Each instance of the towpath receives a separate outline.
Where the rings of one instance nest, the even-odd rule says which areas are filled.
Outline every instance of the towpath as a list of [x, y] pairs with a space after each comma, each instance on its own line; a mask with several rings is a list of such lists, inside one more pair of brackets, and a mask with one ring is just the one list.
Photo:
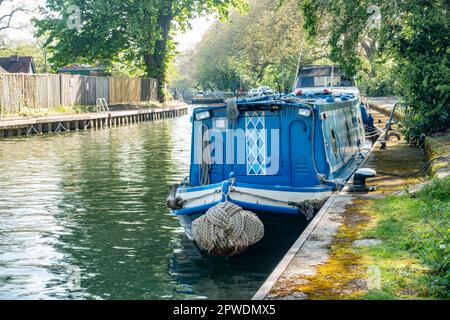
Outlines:
[[[367, 289], [368, 285], [366, 277], [367, 273], [365, 263], [352, 253], [351, 247], [360, 245], [357, 241], [361, 231], [370, 223], [370, 217], [361, 211], [365, 201], [386, 196], [421, 182], [423, 177], [404, 178], [391, 176], [384, 174], [380, 174], [368, 182], [369, 186], [376, 187], [377, 191], [367, 194], [352, 194], [348, 192], [347, 188], [330, 199], [255, 295], [254, 300], [275, 299], [286, 300], [309, 299], [346, 299], [358, 296]], [[381, 144], [377, 142], [363, 167], [375, 168], [378, 172], [407, 174], [414, 172], [421, 168], [425, 161], [425, 156], [420, 149], [411, 147], [402, 141], [388, 141], [386, 149], [381, 150]], [[371, 106], [370, 111], [374, 116], [377, 124], [382, 128], [387, 121], [390, 111], [398, 100], [394, 98], [383, 98], [370, 101]], [[372, 245], [371, 240], [361, 243], [365, 245]]]

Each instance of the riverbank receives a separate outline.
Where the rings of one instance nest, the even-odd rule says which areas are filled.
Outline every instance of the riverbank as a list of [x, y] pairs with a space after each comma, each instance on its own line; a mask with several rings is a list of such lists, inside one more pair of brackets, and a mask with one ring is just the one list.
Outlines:
[[362, 261], [368, 261], [363, 266], [379, 271], [379, 283], [362, 292], [357, 298], [369, 299], [449, 299], [450, 286], [449, 254], [450, 237], [447, 226], [450, 216], [450, 178], [434, 180], [418, 193], [407, 193], [401, 196], [391, 196], [385, 199], [378, 199], [363, 205], [361, 209], [370, 219], [368, 226], [362, 232], [359, 237], [379, 240], [380, 244], [373, 246], [362, 246], [351, 249], [355, 254], [361, 257]]
[[[429, 179], [424, 175], [412, 175], [420, 170], [428, 160], [420, 149], [411, 147], [400, 141], [389, 141], [386, 149], [380, 150], [380, 144], [376, 145], [365, 166], [378, 170], [378, 176], [369, 182], [370, 186], [377, 187], [377, 191], [369, 194], [350, 194], [344, 190], [341, 194], [334, 196], [318, 215], [307, 234], [302, 236], [283, 260], [256, 295], [255, 299], [378, 299], [443, 298], [448, 285], [444, 283], [448, 276], [448, 231], [444, 228], [438, 232], [434, 228], [442, 228], [448, 220], [449, 198], [440, 193], [448, 194], [448, 180], [434, 183], [419, 193], [413, 195], [409, 189]], [[378, 122], [385, 123], [388, 112], [375, 112], [381, 107], [371, 108]], [[426, 209], [431, 203], [440, 203], [431, 209]], [[439, 142], [444, 149], [445, 143]], [[400, 191], [403, 195], [394, 195]]]
[[151, 107], [142, 104], [136, 105], [118, 105], [112, 106], [109, 110], [100, 112], [68, 113], [63, 113], [50, 115], [39, 117], [19, 117], [0, 120], [0, 137], [7, 137], [49, 133], [54, 133], [92, 129], [99, 129], [162, 119], [180, 116], [187, 113], [188, 107], [185, 103], [177, 101], [173, 101], [162, 105], [162, 108]]
[[[55, 116], [60, 116], [75, 115], [91, 113], [97, 113], [97, 108], [95, 105], [87, 106], [82, 106], [75, 105], [71, 106], [61, 106], [57, 108], [22, 108], [21, 112], [16, 114], [0, 114], [0, 121], [4, 121], [28, 118], [41, 118]], [[114, 104], [109, 106], [110, 111], [123, 111], [134, 110], [157, 109], [162, 109], [178, 107], [187, 105], [182, 101], [175, 100], [173, 101], [169, 101], [165, 103], [161, 103], [156, 101], [150, 101], [138, 103], [134, 103]]]

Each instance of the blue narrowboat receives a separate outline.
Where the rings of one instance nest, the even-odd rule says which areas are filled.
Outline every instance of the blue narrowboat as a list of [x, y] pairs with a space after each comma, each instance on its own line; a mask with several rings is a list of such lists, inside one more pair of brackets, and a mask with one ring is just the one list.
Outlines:
[[193, 110], [192, 121], [193, 126], [190, 175], [180, 184], [172, 188], [168, 202], [173, 214], [177, 216], [188, 237], [193, 240], [192, 223], [213, 207], [226, 201], [237, 205], [256, 214], [263, 222], [268, 215], [272, 218], [304, 215], [302, 204], [306, 201], [324, 201], [345, 184], [363, 160], [365, 141], [365, 113], [354, 81], [344, 77], [338, 68], [326, 66], [314, 67], [300, 69], [295, 92], [286, 96], [279, 95], [253, 99], [231, 100], [224, 105], [199, 107]]

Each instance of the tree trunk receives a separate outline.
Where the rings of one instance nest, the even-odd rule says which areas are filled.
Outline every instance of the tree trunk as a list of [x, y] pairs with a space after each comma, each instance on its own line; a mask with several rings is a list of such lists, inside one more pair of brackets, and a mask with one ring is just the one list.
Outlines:
[[[165, 92], [165, 88], [167, 77], [167, 67], [168, 45], [170, 30], [173, 17], [173, 0], [161, 0], [160, 10], [157, 21], [160, 32], [155, 41], [154, 51], [144, 56], [147, 76], [158, 79], [158, 97], [160, 102], [164, 102], [166, 99]], [[151, 34], [150, 37], [151, 40], [155, 35]]]

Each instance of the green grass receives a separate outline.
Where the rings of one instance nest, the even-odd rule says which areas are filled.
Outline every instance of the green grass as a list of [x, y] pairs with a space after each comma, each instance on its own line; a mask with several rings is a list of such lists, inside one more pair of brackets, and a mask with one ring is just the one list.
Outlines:
[[450, 177], [442, 180], [435, 180], [421, 192], [416, 195], [394, 196], [374, 201], [368, 211], [374, 219], [371, 227], [362, 234], [362, 238], [375, 238], [384, 241], [380, 246], [358, 249], [359, 253], [370, 260], [373, 265], [379, 267], [381, 271], [381, 289], [369, 291], [363, 298], [372, 299], [450, 299], [450, 254], [449, 250], [450, 238]]
[[156, 101], [149, 101], [145, 102], [143, 102], [139, 105], [142, 107], [155, 108], [160, 108], [164, 107], [164, 104], [160, 103]]
[[62, 113], [65, 114], [82, 113], [97, 112], [97, 107], [95, 106], [82, 106], [76, 105], [78, 106], [60, 106], [56, 108], [52, 108], [50, 113], [58, 114]]
[[[16, 113], [0, 113], [0, 119], [3, 119], [19, 117], [43, 117], [51, 115], [70, 114], [75, 114], [97, 112], [97, 107], [94, 105], [86, 106], [77, 105], [73, 106], [60, 106], [52, 108], [39, 108], [41, 109], [23, 107], [20, 112]], [[147, 101], [149, 102], [144, 102], [134, 105], [138, 108], [162, 108], [166, 106], [161, 103], [153, 101]], [[111, 106], [111, 110], [113, 110], [115, 106]]]
[[53, 108], [42, 108], [40, 109], [23, 107], [20, 112], [16, 113], [5, 113], [1, 114], [1, 118], [5, 118], [5, 119], [9, 118], [22, 117], [43, 117], [51, 115], [66, 114], [75, 114], [92, 112], [96, 112], [97, 110], [96, 106], [80, 106], [60, 106]]

